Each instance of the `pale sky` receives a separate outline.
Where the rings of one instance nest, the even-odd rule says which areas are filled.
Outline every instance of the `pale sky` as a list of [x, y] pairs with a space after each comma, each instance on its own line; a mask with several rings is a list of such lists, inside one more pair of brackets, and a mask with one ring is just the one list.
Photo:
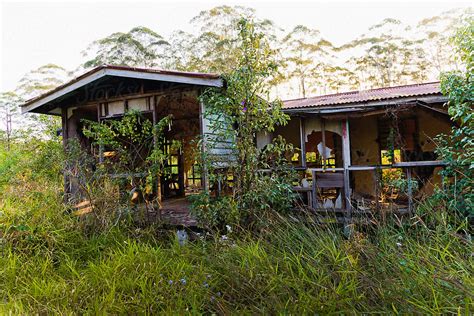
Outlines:
[[189, 20], [201, 11], [220, 5], [241, 5], [255, 8], [259, 17], [271, 19], [278, 25], [288, 30], [299, 23], [321, 31], [322, 36], [337, 44], [342, 44], [366, 32], [369, 27], [388, 17], [399, 19], [404, 23], [413, 24], [424, 18], [436, 15], [453, 8], [474, 6], [474, 1], [425, 1], [421, 0], [411, 1], [315, 1], [211, 1], [132, 1], [128, 2], [102, 1], [81, 1], [73, 2], [47, 1], [1, 1], [0, 14], [1, 18], [0, 31], [0, 55], [1, 63], [0, 92], [14, 89], [18, 82], [25, 73], [47, 63], [53, 63], [64, 67], [69, 70], [75, 69], [82, 60], [80, 53], [93, 41], [118, 31], [125, 32], [136, 26], [146, 26], [165, 36], [177, 29], [192, 31]]

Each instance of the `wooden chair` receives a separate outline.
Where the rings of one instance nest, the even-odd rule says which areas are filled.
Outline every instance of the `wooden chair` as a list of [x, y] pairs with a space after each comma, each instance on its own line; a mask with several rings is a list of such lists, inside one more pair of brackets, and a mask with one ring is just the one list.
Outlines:
[[341, 172], [334, 172], [330, 171], [326, 172], [319, 172], [313, 171], [312, 174], [313, 179], [312, 190], [313, 197], [312, 200], [314, 209], [318, 209], [318, 189], [339, 189], [343, 202], [344, 200], [344, 174]]

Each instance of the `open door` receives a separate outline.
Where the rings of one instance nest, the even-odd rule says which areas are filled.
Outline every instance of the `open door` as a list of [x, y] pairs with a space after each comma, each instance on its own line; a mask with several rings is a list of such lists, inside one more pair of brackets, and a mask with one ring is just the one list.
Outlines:
[[182, 197], [185, 195], [184, 180], [184, 157], [183, 152], [181, 148], [174, 148], [172, 145], [172, 141], [167, 140], [164, 151], [169, 157], [165, 165], [165, 170], [164, 174], [162, 178], [162, 198], [167, 199], [175, 197]]

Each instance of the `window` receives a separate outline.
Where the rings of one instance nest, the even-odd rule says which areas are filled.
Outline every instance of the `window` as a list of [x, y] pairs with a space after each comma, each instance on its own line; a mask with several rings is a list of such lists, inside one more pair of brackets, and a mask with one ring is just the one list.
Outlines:
[[196, 187], [200, 187], [201, 185], [201, 169], [199, 165], [195, 163], [188, 171], [187, 174], [187, 182], [188, 186], [191, 185], [195, 186]]

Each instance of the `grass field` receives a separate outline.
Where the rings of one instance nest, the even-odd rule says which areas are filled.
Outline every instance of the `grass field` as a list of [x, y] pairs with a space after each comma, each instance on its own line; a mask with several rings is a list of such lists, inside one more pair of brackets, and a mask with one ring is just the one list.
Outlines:
[[399, 227], [390, 224], [376, 230], [355, 233], [351, 239], [345, 238], [340, 230], [275, 217], [270, 228], [257, 234], [229, 234], [225, 240], [218, 235], [210, 235], [179, 246], [174, 232], [155, 227], [137, 228], [125, 223], [100, 231], [84, 230], [83, 224], [65, 212], [61, 201], [60, 146], [52, 142], [33, 147], [27, 143], [8, 153], [0, 150], [0, 234], [1, 238], [0, 277], [0, 314], [148, 314], [161, 313], [184, 314], [216, 313], [221, 314], [267, 314], [286, 313], [297, 314], [334, 313], [473, 314], [474, 263], [472, 242], [448, 222], [441, 219]]

